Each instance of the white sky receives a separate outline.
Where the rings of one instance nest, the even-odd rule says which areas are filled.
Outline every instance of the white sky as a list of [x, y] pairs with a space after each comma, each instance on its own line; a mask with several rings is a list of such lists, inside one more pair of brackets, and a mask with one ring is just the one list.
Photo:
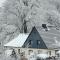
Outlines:
[[0, 6], [1, 8], [5, 0], [0, 0]]

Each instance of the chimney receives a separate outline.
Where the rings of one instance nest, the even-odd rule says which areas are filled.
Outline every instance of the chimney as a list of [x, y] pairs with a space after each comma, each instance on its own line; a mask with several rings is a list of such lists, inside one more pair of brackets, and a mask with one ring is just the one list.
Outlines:
[[44, 31], [48, 31], [46, 24], [42, 24], [42, 27], [46, 30]]
[[24, 19], [23, 27], [24, 33], [27, 33], [27, 28], [26, 21]]
[[44, 29], [47, 28], [46, 24], [42, 24], [42, 26]]

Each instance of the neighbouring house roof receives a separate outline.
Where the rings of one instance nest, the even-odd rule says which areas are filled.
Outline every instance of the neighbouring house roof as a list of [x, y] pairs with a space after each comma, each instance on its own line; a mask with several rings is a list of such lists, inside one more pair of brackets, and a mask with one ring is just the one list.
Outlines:
[[40, 35], [43, 40], [48, 48], [60, 48], [60, 30], [55, 29], [57, 28], [52, 27], [48, 27], [48, 31], [44, 31], [46, 30], [41, 27], [40, 28], [36, 27], [36, 28]]
[[21, 33], [23, 34], [19, 34], [18, 37], [15, 38], [8, 43], [3, 46], [14, 47], [22, 47], [22, 46], [26, 40], [29, 34], [27, 34]]

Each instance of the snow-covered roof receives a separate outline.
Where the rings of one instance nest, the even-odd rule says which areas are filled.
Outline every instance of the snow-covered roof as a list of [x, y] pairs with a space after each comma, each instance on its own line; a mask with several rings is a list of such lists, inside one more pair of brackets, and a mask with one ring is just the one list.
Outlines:
[[19, 34], [18, 37], [14, 38], [13, 40], [3, 46], [14, 47], [22, 47], [22, 46], [26, 40], [29, 34], [26, 34], [22, 33], [24, 34]]

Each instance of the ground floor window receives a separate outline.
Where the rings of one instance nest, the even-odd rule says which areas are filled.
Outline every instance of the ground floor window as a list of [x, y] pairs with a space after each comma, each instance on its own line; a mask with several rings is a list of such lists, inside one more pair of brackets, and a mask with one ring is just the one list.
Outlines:
[[20, 54], [20, 49], [18, 49], [18, 53]]
[[25, 52], [26, 51], [20, 53], [21, 56], [25, 56]]
[[55, 54], [58, 54], [56, 53], [60, 50], [55, 50]]
[[55, 50], [55, 53], [58, 58], [59, 56], [59, 54], [57, 52], [60, 50]]
[[51, 51], [49, 51], [49, 55], [51, 56]]
[[33, 51], [34, 50], [29, 50], [28, 52], [29, 56]]

